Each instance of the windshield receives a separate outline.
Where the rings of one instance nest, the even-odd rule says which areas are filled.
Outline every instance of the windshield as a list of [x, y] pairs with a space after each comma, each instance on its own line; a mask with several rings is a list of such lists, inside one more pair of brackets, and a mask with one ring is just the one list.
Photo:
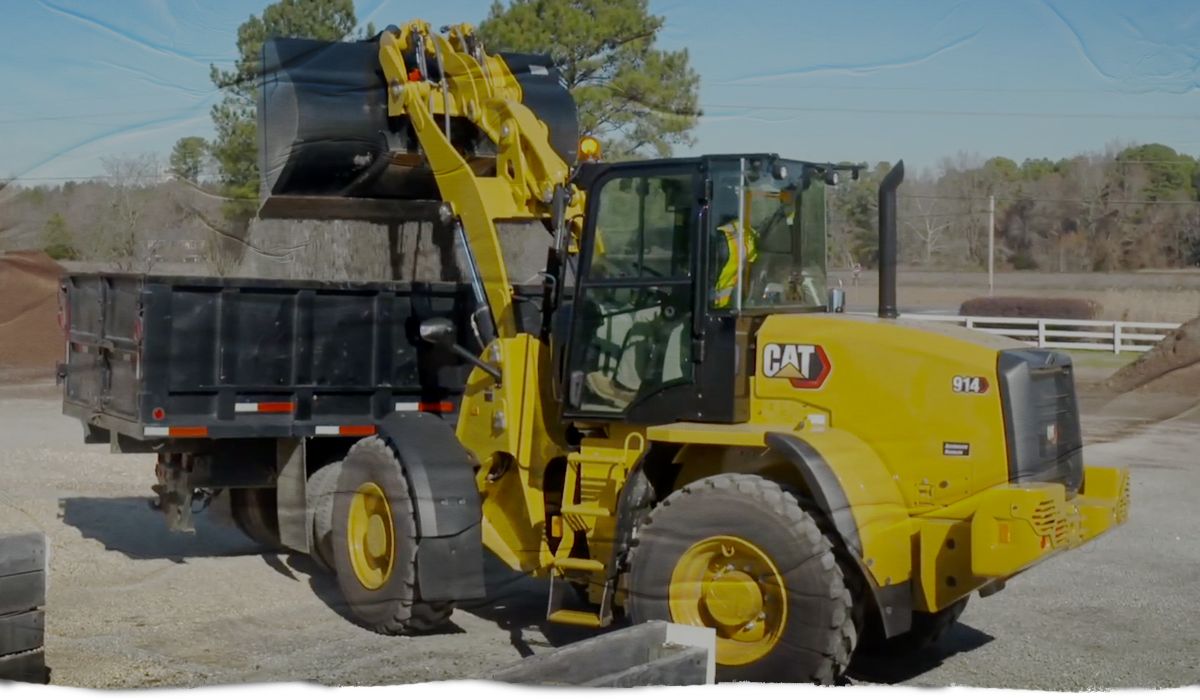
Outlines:
[[712, 170], [713, 185], [710, 216], [710, 302], [715, 308], [744, 309], [786, 307], [825, 307], [826, 261], [825, 185], [819, 173], [800, 161], [743, 159], [717, 163]]

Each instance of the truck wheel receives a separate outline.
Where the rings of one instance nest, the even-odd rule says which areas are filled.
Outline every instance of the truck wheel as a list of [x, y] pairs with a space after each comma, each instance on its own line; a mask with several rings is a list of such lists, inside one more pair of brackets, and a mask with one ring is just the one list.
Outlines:
[[255, 542], [274, 550], [282, 549], [279, 530], [277, 509], [276, 492], [273, 488], [236, 488], [229, 490], [231, 512], [234, 522], [240, 531]]
[[343, 462], [333, 501], [332, 539], [334, 566], [340, 588], [353, 615], [366, 627], [381, 634], [408, 634], [432, 631], [445, 623], [453, 612], [453, 602], [428, 603], [420, 600], [416, 574], [416, 556], [419, 545], [413, 505], [402, 466], [383, 440], [373, 437], [361, 440], [352, 447]]
[[883, 639], [880, 630], [873, 630], [869, 635], [864, 637], [863, 651], [870, 655], [904, 656], [920, 652], [937, 643], [960, 618], [969, 600], [965, 598], [942, 610], [934, 613], [914, 611], [911, 627], [909, 631], [891, 638]]
[[332, 542], [332, 531], [334, 496], [343, 464], [339, 461], [323, 466], [310, 476], [307, 484], [308, 506], [308, 514], [313, 544], [311, 554], [313, 559], [324, 568], [330, 571], [335, 570]]
[[857, 633], [851, 614], [853, 603], [831, 545], [814, 520], [777, 484], [757, 476], [728, 474], [711, 477], [687, 485], [665, 499], [647, 516], [635, 538], [630, 557], [628, 611], [633, 624], [656, 619], [716, 629], [717, 680], [833, 683], [842, 676], [855, 646]]

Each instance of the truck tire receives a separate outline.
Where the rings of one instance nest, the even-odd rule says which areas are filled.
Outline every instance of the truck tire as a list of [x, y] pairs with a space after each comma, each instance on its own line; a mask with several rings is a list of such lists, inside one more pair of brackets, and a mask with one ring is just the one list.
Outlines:
[[388, 445], [379, 437], [370, 437], [357, 442], [344, 458], [333, 501], [332, 543], [334, 566], [339, 586], [353, 616], [365, 627], [378, 633], [394, 635], [430, 632], [444, 625], [452, 614], [454, 605], [449, 602], [428, 603], [421, 600], [417, 584], [416, 559], [419, 542], [413, 505], [403, 468]]
[[334, 496], [343, 464], [339, 461], [321, 467], [309, 477], [307, 486], [308, 508], [308, 515], [312, 537], [312, 558], [321, 566], [331, 572], [335, 570], [332, 542], [332, 531]]
[[280, 537], [277, 509], [276, 492], [273, 488], [235, 488], [229, 490], [231, 514], [234, 522], [241, 532], [254, 541], [272, 550], [279, 550], [283, 549]]
[[853, 601], [834, 553], [834, 547], [811, 516], [779, 485], [760, 476], [728, 474], [706, 478], [685, 486], [666, 498], [647, 516], [635, 536], [629, 559], [628, 611], [633, 624], [658, 620], [716, 628], [718, 681], [814, 682], [827, 685], [841, 680], [856, 645], [857, 632], [852, 615]]

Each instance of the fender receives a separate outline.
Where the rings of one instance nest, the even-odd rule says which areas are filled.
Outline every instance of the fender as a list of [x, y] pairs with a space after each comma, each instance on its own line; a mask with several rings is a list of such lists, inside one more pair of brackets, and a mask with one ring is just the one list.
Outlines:
[[430, 601], [462, 601], [485, 597], [481, 501], [475, 482], [475, 461], [458, 440], [450, 423], [430, 414], [420, 413], [392, 413], [379, 424], [379, 435], [387, 443], [403, 466], [414, 505], [418, 536], [417, 561], [417, 577], [423, 599]]
[[912, 557], [911, 528], [906, 505], [889, 472], [872, 448], [851, 433], [836, 428], [800, 433], [768, 432], [764, 437], [767, 447], [791, 465], [817, 505], [828, 518], [861, 570], [875, 600], [886, 636], [891, 637], [910, 630], [912, 618]]

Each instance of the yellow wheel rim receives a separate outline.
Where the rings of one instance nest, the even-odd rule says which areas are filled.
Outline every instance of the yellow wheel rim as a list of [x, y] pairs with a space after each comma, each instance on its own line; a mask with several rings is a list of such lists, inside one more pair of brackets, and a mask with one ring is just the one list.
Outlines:
[[771, 558], [755, 545], [739, 537], [715, 536], [696, 542], [680, 557], [672, 573], [669, 592], [669, 610], [675, 623], [714, 628], [716, 632], [716, 662], [726, 666], [739, 666], [755, 662], [771, 651], [778, 642], [787, 620], [787, 600], [782, 576]]
[[377, 590], [387, 582], [391, 574], [395, 557], [395, 533], [388, 500], [382, 489], [373, 482], [364, 482], [356, 491], [349, 508], [347, 533], [348, 547], [352, 567], [360, 584], [368, 590]]

